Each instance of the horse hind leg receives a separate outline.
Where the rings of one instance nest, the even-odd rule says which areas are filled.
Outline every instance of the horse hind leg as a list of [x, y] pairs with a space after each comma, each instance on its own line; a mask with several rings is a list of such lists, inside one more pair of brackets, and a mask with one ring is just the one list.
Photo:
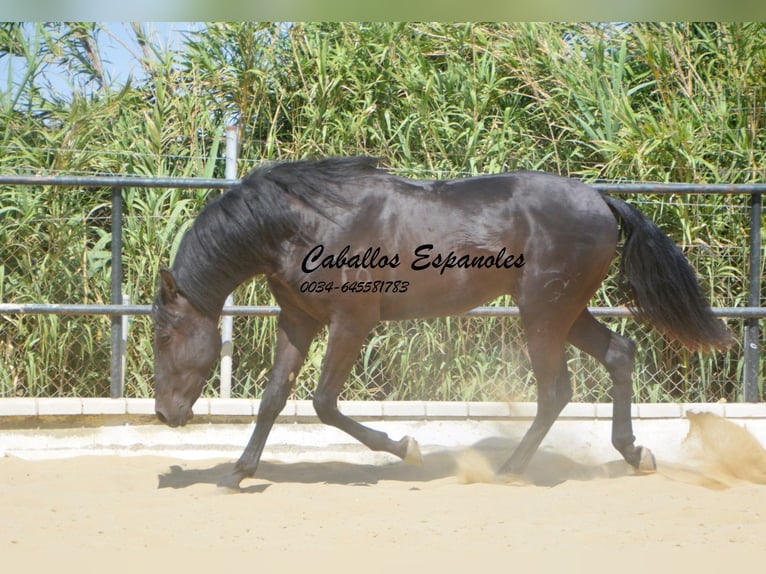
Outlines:
[[573, 325], [569, 335], [569, 341], [582, 350], [595, 358], [605, 366], [610, 375], [612, 382], [613, 415], [612, 422], [612, 444], [629, 464], [641, 471], [652, 471], [656, 469], [655, 457], [648, 448], [635, 445], [635, 437], [633, 433], [631, 414], [631, 406], [633, 393], [632, 384], [636, 348], [634, 342], [612, 331], [598, 321], [585, 309]]

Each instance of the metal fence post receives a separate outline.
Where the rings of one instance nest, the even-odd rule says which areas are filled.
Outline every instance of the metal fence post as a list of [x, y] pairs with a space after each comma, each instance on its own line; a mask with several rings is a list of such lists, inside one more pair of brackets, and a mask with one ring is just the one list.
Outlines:
[[[122, 226], [122, 187], [112, 187], [112, 213], [111, 236], [111, 305], [123, 305], [122, 294], [122, 240], [121, 236]], [[112, 398], [119, 398], [123, 397], [122, 326], [122, 317], [115, 313], [111, 318], [111, 345], [110, 394]]]
[[[120, 386], [121, 394], [124, 394], [125, 382], [126, 361], [127, 353], [128, 340], [131, 318], [130, 314], [123, 314], [121, 317], [121, 345], [120, 349], [121, 363], [121, 373]], [[130, 305], [130, 296], [125, 294], [122, 298], [122, 303], [125, 307]]]
[[[762, 196], [759, 192], [751, 194], [750, 211], [751, 218], [750, 227], [749, 262], [749, 283], [748, 306], [753, 307], [761, 307], [761, 228]], [[760, 398], [758, 389], [760, 362], [760, 331], [758, 318], [752, 317], [745, 320], [743, 386], [743, 401], [748, 402], [758, 402]]]
[[[231, 394], [233, 338], [233, 315], [224, 315], [221, 322], [222, 343], [220, 365], [220, 398], [230, 398]], [[238, 131], [237, 125], [231, 125], [226, 127], [225, 168], [225, 179], [234, 181], [237, 177]], [[229, 294], [225, 302], [226, 307], [233, 305], [233, 296]]]

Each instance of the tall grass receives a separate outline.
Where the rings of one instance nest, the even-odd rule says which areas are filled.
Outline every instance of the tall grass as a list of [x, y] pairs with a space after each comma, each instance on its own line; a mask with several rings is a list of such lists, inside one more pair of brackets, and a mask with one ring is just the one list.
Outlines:
[[[216, 23], [188, 36], [184, 50], [176, 54], [151, 42], [141, 29], [145, 81], [111, 85], [97, 55], [99, 26], [36, 25], [21, 35], [17, 26], [0, 24], [0, 52], [27, 62], [27, 75], [0, 93], [0, 170], [5, 173], [134, 174], [148, 176], [222, 176], [221, 135], [226, 124], [235, 120], [240, 128], [242, 172], [265, 160], [365, 153], [378, 156], [395, 172], [415, 177], [457, 177], [515, 169], [542, 169], [595, 181], [763, 182], [766, 142], [766, 30], [763, 24], [636, 24], [623, 26], [575, 24], [292, 24]], [[381, 325], [372, 333], [353, 371], [347, 398], [508, 399], [535, 395], [520, 328], [515, 320], [446, 318]], [[110, 266], [108, 190], [11, 187], [0, 189], [0, 300], [22, 302], [107, 302]], [[99, 396], [108, 389], [108, 319], [5, 316], [0, 317], [0, 396], [53, 395]], [[743, 306], [747, 287], [747, 197], [682, 195], [628, 197], [684, 248], [716, 306]], [[214, 192], [127, 189], [125, 197], [125, 290], [138, 304], [151, 301], [157, 266], [170, 263], [185, 228]], [[609, 325], [641, 341], [636, 387], [642, 400], [736, 400], [742, 366], [739, 348], [709, 358], [681, 351], [627, 319]], [[264, 384], [273, 357], [274, 319], [235, 319], [235, 395], [256, 396]], [[131, 329], [126, 390], [133, 397], [151, 393], [151, 326], [147, 318], [136, 318]], [[575, 351], [569, 357], [578, 399], [608, 399], [604, 370]], [[295, 395], [308, 396], [320, 368], [325, 341], [314, 344]], [[273, 304], [264, 282], [257, 279], [235, 291], [236, 304]], [[45, 81], [46, 69], [68, 69], [72, 82], [70, 98], [55, 93]], [[593, 304], [621, 304], [611, 276], [595, 296]]]

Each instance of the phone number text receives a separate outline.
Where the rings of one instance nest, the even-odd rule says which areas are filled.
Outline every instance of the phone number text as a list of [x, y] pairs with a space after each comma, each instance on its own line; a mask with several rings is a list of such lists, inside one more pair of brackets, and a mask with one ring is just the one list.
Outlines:
[[342, 293], [354, 293], [358, 294], [369, 293], [406, 293], [410, 285], [409, 281], [395, 280], [388, 281], [380, 280], [374, 281], [360, 281], [346, 282], [339, 284], [329, 281], [304, 281], [300, 286], [300, 293], [329, 293], [338, 291]]

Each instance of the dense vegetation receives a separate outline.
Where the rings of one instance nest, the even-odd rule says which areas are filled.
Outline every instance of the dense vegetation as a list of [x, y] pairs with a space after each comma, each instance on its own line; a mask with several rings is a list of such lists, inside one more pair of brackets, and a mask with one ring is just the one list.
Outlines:
[[[412, 177], [455, 177], [523, 168], [548, 170], [589, 180], [749, 183], [766, 180], [766, 24], [300, 24], [237, 24], [211, 24], [188, 34], [182, 50], [167, 50], [134, 24], [144, 74], [121, 85], [111, 80], [99, 53], [100, 26], [90, 24], [0, 25], [0, 57], [24, 59], [27, 73], [21, 80], [12, 77], [0, 94], [0, 173], [223, 177], [222, 136], [225, 125], [236, 122], [241, 132], [241, 173], [266, 160], [363, 153], [382, 157], [388, 167]], [[452, 318], [437, 321], [386, 325], [374, 331], [355, 370], [348, 398], [485, 399], [528, 398], [534, 393], [517, 324], [509, 320]], [[9, 186], [0, 189], [0, 302], [104, 303], [109, 301], [109, 190]], [[105, 317], [0, 316], [0, 396], [108, 396], [109, 322]], [[630, 197], [686, 250], [716, 306], [746, 305], [748, 213], [746, 196], [680, 195], [668, 197]], [[136, 303], [150, 302], [157, 266], [168, 262], [185, 227], [213, 192], [129, 189], [125, 191], [125, 290]], [[610, 320], [610, 325], [641, 340], [636, 386], [642, 400], [737, 400], [741, 370], [740, 348], [708, 358], [681, 351], [629, 320]], [[235, 396], [257, 396], [271, 362], [274, 320], [236, 320]], [[131, 328], [126, 387], [129, 396], [147, 396], [151, 387], [150, 325], [147, 318], [135, 318]], [[578, 399], [605, 400], [604, 371], [574, 352], [571, 359]], [[235, 293], [237, 304], [271, 304], [263, 283], [256, 281]], [[297, 396], [306, 396], [321, 362], [321, 340], [310, 357]], [[613, 281], [609, 280], [592, 304], [619, 304]], [[70, 80], [66, 94], [47, 80], [55, 70]], [[739, 336], [742, 322], [729, 321]]]

